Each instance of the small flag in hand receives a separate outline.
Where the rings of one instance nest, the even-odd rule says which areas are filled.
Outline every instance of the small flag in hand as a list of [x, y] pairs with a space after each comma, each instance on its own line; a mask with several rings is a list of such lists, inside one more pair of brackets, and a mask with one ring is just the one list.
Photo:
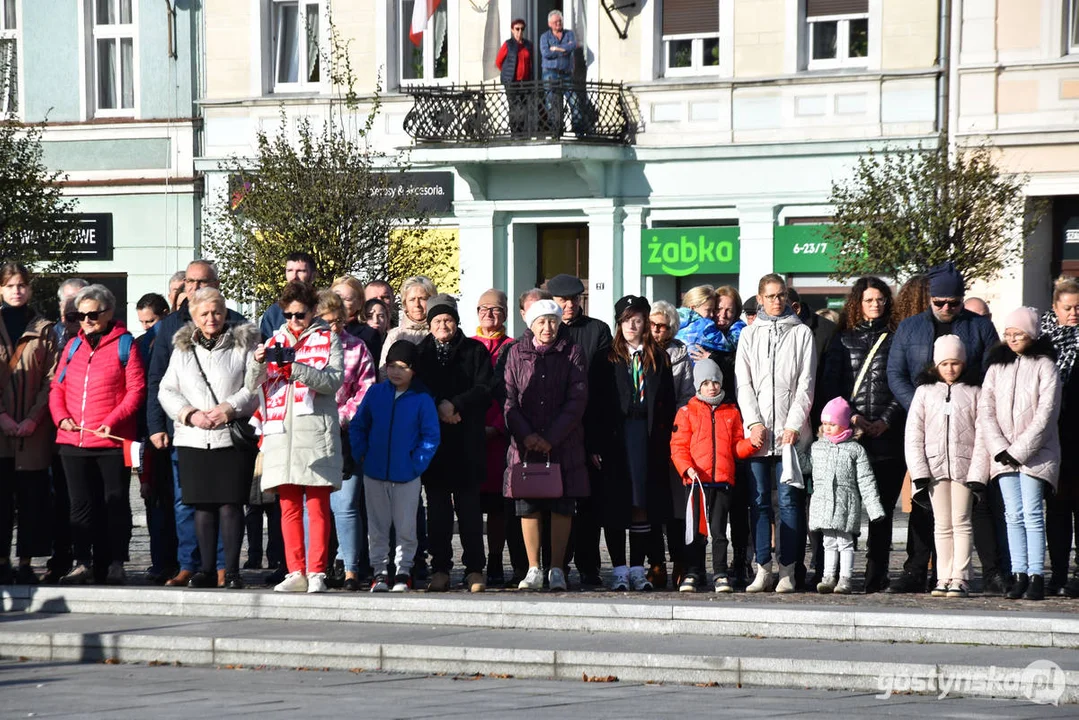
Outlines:
[[692, 544], [697, 533], [710, 538], [710, 529], [703, 485], [702, 485], [698, 476], [690, 486], [690, 491], [687, 497], [685, 519], [686, 517], [684, 541], [686, 545]]
[[132, 441], [123, 439], [123, 451], [125, 466], [138, 471], [142, 468], [143, 462], [144, 444], [136, 441]]

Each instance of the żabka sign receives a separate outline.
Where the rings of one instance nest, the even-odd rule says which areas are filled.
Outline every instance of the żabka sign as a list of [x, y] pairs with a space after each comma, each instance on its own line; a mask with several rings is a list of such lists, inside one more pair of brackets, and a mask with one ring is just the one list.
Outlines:
[[735, 226], [720, 227], [698, 227], [658, 228], [642, 230], [641, 244], [642, 254], [642, 275], [666, 275], [681, 277], [697, 274], [737, 274], [739, 270], [739, 228]]

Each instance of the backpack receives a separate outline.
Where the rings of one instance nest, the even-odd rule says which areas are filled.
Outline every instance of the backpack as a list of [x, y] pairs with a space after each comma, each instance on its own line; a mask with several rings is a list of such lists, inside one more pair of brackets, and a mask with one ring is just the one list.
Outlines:
[[[134, 339], [130, 333], [124, 333], [119, 340], [119, 359], [122, 366], [126, 367], [128, 360], [129, 360]], [[67, 367], [77, 350], [81, 344], [81, 338], [76, 337], [68, 343], [68, 350], [64, 366], [58, 379], [58, 383], [62, 384], [66, 376]]]

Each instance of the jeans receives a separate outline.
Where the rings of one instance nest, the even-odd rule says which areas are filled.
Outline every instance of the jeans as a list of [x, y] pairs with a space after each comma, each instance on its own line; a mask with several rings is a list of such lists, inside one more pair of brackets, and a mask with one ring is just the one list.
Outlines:
[[145, 510], [150, 543], [152, 569], [155, 573], [171, 575], [177, 568], [177, 548], [171, 460], [169, 450], [161, 450], [147, 446], [145, 462], [150, 476], [150, 495], [145, 501]]
[[806, 522], [804, 506], [804, 491], [779, 481], [782, 471], [782, 461], [778, 458], [750, 459], [749, 469], [754, 485], [754, 494], [751, 505], [751, 523], [754, 529], [756, 556], [757, 564], [765, 566], [772, 561], [772, 527], [775, 520], [772, 505], [771, 496], [773, 483], [777, 486], [779, 518], [777, 530], [779, 545], [780, 564], [786, 566], [804, 559], [805, 551], [804, 539]]
[[547, 68], [542, 70], [541, 77], [545, 84], [545, 104], [548, 126], [557, 136], [565, 132], [563, 102], [567, 102], [570, 108], [572, 130], [576, 133], [582, 132], [583, 128], [580, 96], [578, 90], [574, 86], [571, 74]]
[[999, 476], [999, 483], [1004, 500], [1012, 572], [1018, 574], [1043, 575], [1046, 546], [1045, 525], [1045, 514], [1043, 504], [1044, 485], [1042, 480], [1020, 473], [1009, 473]]
[[[178, 459], [176, 448], [172, 446], [171, 453], [172, 471], [174, 487], [174, 505], [177, 545], [178, 562], [181, 570], [196, 572], [201, 569], [201, 557], [199, 553], [194, 523], [194, 508], [183, 503], [179, 474]], [[223, 542], [219, 536], [217, 554], [217, 567], [223, 569], [225, 565]]]
[[346, 572], [366, 574], [370, 568], [364, 500], [365, 491], [361, 468], [357, 468], [361, 473], [344, 480], [340, 489], [330, 495], [331, 508], [335, 519], [338, 544], [337, 558], [343, 561]]

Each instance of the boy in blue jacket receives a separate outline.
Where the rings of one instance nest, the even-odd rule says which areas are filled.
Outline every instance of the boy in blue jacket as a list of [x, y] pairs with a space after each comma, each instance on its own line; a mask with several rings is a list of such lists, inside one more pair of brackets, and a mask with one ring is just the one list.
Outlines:
[[[406, 340], [399, 340], [388, 350], [386, 365], [387, 380], [379, 383], [369, 389], [350, 424], [351, 451], [358, 468], [363, 466], [370, 556], [376, 574], [370, 592], [405, 592], [411, 588], [411, 570], [417, 547], [416, 518], [421, 489], [420, 477], [427, 469], [440, 443], [439, 417], [433, 400], [411, 369], [417, 357], [417, 346]], [[391, 588], [388, 572], [389, 534], [391, 526], [395, 527], [397, 544], [394, 563], [396, 572]]]

